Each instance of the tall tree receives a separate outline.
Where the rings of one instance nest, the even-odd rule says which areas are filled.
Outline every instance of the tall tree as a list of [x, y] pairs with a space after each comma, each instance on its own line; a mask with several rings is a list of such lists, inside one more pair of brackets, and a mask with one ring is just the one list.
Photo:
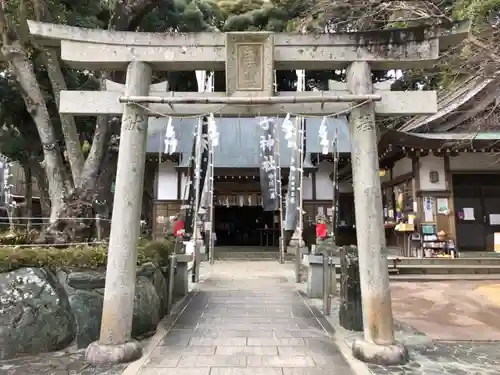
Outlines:
[[[38, 45], [29, 35], [26, 24], [27, 17], [47, 22], [53, 21], [70, 25], [124, 31], [148, 31], [165, 32], [257, 30], [332, 32], [414, 26], [424, 24], [447, 24], [452, 18], [455, 2], [428, 0], [390, 2], [379, 0], [354, 0], [346, 2], [335, 2], [319, 0], [254, 0], [118, 0], [113, 2], [98, 0], [0, 0], [0, 29], [2, 40], [1, 52], [8, 66], [7, 74], [14, 78], [16, 91], [24, 103], [25, 113], [37, 129], [38, 149], [47, 178], [51, 203], [51, 215], [54, 223], [48, 230], [47, 242], [57, 231], [67, 235], [74, 230], [74, 222], [64, 221], [64, 217], [87, 216], [96, 201], [112, 201], [110, 189], [116, 170], [116, 152], [119, 139], [119, 119], [101, 115], [89, 129], [89, 120], [57, 114], [60, 90], [81, 86], [84, 79], [86, 87], [103, 88], [107, 78], [123, 83], [124, 77], [122, 72], [76, 72], [66, 67], [59, 59], [57, 52], [45, 46]], [[168, 79], [171, 90], [196, 91], [197, 83], [193, 72], [157, 73], [157, 80]], [[311, 72], [308, 76], [311, 85], [323, 89], [328, 79], [343, 79], [337, 72]], [[499, 0], [459, 0], [468, 15], [480, 2], [487, 8], [490, 19]], [[410, 79], [410, 74], [404, 74], [400, 90], [426, 80], [428, 87], [436, 84], [435, 79], [417, 72], [416, 79]], [[280, 90], [293, 89], [295, 78], [294, 72], [278, 72]], [[10, 116], [18, 134], [24, 134], [25, 127], [20, 121], [21, 116]], [[224, 90], [224, 79], [220, 73], [216, 77], [217, 90]], [[84, 141], [88, 146], [84, 150], [81, 145]], [[380, 77], [385, 78], [385, 72], [381, 72]], [[483, 14], [484, 10], [474, 12]]]

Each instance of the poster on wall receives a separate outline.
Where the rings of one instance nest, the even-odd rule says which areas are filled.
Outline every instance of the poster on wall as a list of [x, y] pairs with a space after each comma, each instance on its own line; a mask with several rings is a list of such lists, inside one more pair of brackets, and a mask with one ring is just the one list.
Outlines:
[[463, 210], [463, 220], [468, 221], [473, 221], [475, 220], [474, 209], [473, 207], [464, 207]]
[[437, 212], [440, 214], [446, 214], [449, 210], [449, 205], [448, 198], [438, 198], [437, 201]]
[[489, 218], [490, 225], [500, 225], [500, 214], [491, 214], [490, 213]]
[[434, 210], [434, 199], [431, 197], [425, 197], [424, 200], [424, 222], [433, 222], [434, 220], [434, 214], [433, 216]]

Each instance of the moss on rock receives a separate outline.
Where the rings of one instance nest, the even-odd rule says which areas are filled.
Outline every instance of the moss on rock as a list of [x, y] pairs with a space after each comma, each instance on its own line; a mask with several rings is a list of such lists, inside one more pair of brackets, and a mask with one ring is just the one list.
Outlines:
[[[96, 269], [105, 267], [107, 260], [108, 249], [107, 245], [101, 245], [89, 246], [76, 246], [62, 249], [50, 247], [45, 248], [37, 247], [5, 247], [0, 246], [0, 272], [5, 272], [24, 267], [47, 267], [55, 270], [59, 269], [68, 268]], [[141, 240], [138, 246], [137, 266], [149, 262], [159, 267], [166, 266], [170, 255], [174, 250], [174, 243], [170, 240], [149, 242]]]

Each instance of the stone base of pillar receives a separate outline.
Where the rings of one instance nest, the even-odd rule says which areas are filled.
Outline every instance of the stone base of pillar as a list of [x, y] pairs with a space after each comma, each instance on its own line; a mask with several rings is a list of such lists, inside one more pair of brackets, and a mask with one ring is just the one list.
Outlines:
[[118, 345], [105, 345], [98, 342], [93, 342], [87, 347], [85, 355], [86, 361], [92, 364], [112, 363], [114, 364], [131, 362], [139, 359], [142, 355], [142, 347], [139, 342], [132, 340], [133, 341]]
[[352, 346], [352, 350], [354, 357], [364, 362], [387, 366], [394, 365], [401, 365], [407, 363], [409, 359], [409, 354], [407, 349], [403, 344], [397, 343], [390, 345], [380, 345], [359, 339], [360, 340], [355, 340]]

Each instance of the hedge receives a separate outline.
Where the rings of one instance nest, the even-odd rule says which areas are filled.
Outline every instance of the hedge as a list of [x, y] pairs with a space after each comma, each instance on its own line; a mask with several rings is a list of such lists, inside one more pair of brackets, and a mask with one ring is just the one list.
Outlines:
[[35, 230], [28, 231], [13, 231], [15, 232], [9, 231], [0, 233], [0, 245], [19, 245], [30, 244], [39, 234], [39, 232]]
[[[0, 247], [0, 272], [5, 272], [24, 267], [40, 267], [45, 266], [55, 270], [67, 268], [96, 269], [105, 267], [107, 260], [108, 246], [88, 246], [76, 246], [68, 248], [57, 248], [49, 247], [45, 248], [39, 247]], [[167, 265], [169, 256], [174, 252], [174, 242], [170, 240], [149, 242], [141, 241], [138, 246], [137, 266], [150, 262], [160, 267]]]

